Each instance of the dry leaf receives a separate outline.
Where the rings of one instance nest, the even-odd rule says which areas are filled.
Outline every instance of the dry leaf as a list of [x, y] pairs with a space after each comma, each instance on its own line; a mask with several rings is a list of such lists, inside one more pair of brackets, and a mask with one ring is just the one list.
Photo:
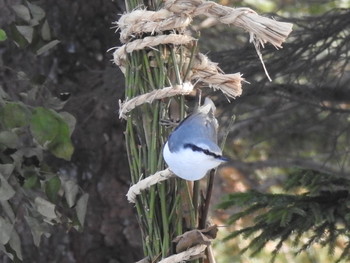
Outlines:
[[218, 229], [217, 225], [212, 225], [205, 229], [200, 230], [200, 232], [206, 236], [207, 238], [211, 239], [215, 239], [217, 235]]
[[203, 244], [208, 245], [211, 243], [210, 239], [203, 234], [202, 234], [200, 230], [195, 229], [195, 230], [188, 231], [174, 239], [173, 242], [177, 243], [176, 248], [176, 253], [179, 253], [188, 249], [194, 246]]

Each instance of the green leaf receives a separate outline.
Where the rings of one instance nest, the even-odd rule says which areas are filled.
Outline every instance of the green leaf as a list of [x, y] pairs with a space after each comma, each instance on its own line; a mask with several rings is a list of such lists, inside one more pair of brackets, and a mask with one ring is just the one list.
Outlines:
[[51, 40], [51, 34], [49, 25], [47, 19], [46, 19], [43, 24], [41, 30], [41, 36], [43, 40], [47, 41]]
[[0, 201], [2, 208], [2, 209], [5, 213], [6, 215], [10, 220], [13, 225], [15, 222], [15, 218], [16, 220], [15, 214], [9, 202], [7, 201]]
[[5, 178], [9, 178], [9, 177], [12, 173], [15, 167], [14, 164], [0, 164], [0, 172]]
[[85, 217], [87, 209], [88, 200], [89, 196], [86, 192], [85, 194], [83, 194], [77, 202], [76, 209], [77, 216], [80, 223], [83, 228], [84, 225]]
[[23, 48], [28, 46], [28, 42], [18, 30], [16, 26], [16, 24], [12, 23], [9, 30], [11, 35], [11, 40], [13, 40], [15, 44], [19, 47]]
[[32, 117], [30, 121], [30, 128], [33, 136], [37, 141], [38, 143], [44, 147], [47, 147], [48, 143], [49, 143], [58, 135], [59, 129], [59, 121], [56, 116], [55, 113], [49, 110], [42, 107], [39, 107], [34, 109]]
[[56, 157], [64, 159], [69, 161], [73, 153], [74, 149], [70, 138], [69, 129], [66, 123], [63, 123], [60, 127], [60, 131], [59, 136], [55, 138], [56, 139], [49, 144], [49, 149]]
[[34, 30], [32, 26], [16, 26], [16, 28], [21, 35], [26, 39], [28, 43], [32, 43]]
[[4, 245], [5, 244], [10, 240], [12, 229], [13, 231], [13, 225], [7, 221], [7, 220], [2, 217], [0, 217], [0, 243]]
[[45, 191], [47, 196], [50, 201], [55, 203], [57, 201], [58, 193], [59, 189], [60, 191], [61, 185], [61, 181], [59, 177], [58, 176], [54, 176], [47, 181], [45, 185]]
[[34, 111], [31, 121], [30, 126], [32, 134], [39, 144], [48, 149], [53, 154], [57, 157], [65, 159], [70, 160], [72, 154], [74, 149], [72, 143], [71, 143], [69, 127], [68, 126], [61, 116], [54, 111], [46, 109], [42, 107], [37, 107]]
[[40, 185], [39, 179], [37, 175], [33, 175], [25, 179], [25, 181], [23, 185], [24, 188], [29, 189], [37, 187], [41, 186]]
[[19, 141], [18, 137], [15, 133], [8, 131], [4, 131], [0, 132], [0, 144], [2, 144], [7, 147], [12, 149], [16, 149], [18, 147]]
[[20, 238], [18, 234], [14, 229], [11, 234], [10, 241], [9, 239], [9, 244], [13, 251], [15, 252], [18, 259], [23, 260], [21, 246], [21, 242]]
[[43, 223], [39, 223], [39, 222], [36, 218], [28, 216], [25, 216], [25, 218], [30, 228], [33, 238], [34, 244], [38, 247], [39, 247], [42, 234], [48, 234], [49, 232], [48, 226], [47, 225]]
[[29, 122], [30, 116], [30, 112], [26, 106], [21, 103], [14, 102], [10, 102], [5, 104], [2, 114], [3, 114], [2, 118], [5, 126], [10, 129], [15, 128], [22, 127], [28, 124]]
[[2, 29], [0, 29], [0, 41], [5, 41], [7, 38], [6, 32]]
[[77, 183], [72, 180], [66, 180], [68, 181], [64, 181], [63, 186], [65, 193], [65, 197], [67, 201], [68, 205], [70, 208], [74, 206], [76, 202], [76, 197], [78, 193], [79, 189]]
[[49, 219], [56, 219], [57, 217], [57, 215], [55, 211], [55, 205], [52, 203], [40, 197], [36, 197], [34, 201], [36, 209], [39, 213]]
[[11, 185], [7, 182], [6, 178], [0, 172], [0, 201], [6, 201], [13, 197], [15, 194], [15, 192]]
[[71, 136], [75, 128], [76, 122], [76, 121], [75, 117], [71, 114], [67, 112], [61, 112], [59, 113], [64, 120], [67, 124], [69, 128], [70, 134]]
[[27, 4], [30, 10], [30, 12], [32, 15], [34, 20], [38, 21], [42, 20], [45, 16], [45, 11], [39, 6], [33, 4], [27, 1]]
[[41, 55], [50, 49], [57, 45], [60, 41], [56, 40], [54, 40], [50, 42], [40, 48], [36, 51], [36, 53], [39, 57]]
[[29, 22], [31, 18], [29, 10], [26, 6], [22, 5], [13, 5], [12, 8], [18, 17], [24, 20], [25, 21]]

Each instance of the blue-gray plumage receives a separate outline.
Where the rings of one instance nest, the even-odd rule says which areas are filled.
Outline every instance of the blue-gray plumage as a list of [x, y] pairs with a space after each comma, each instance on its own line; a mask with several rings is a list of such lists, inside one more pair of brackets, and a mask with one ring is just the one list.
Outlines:
[[192, 114], [182, 121], [176, 129], [170, 135], [167, 142], [164, 147], [163, 154], [164, 158], [170, 169], [178, 176], [184, 179], [192, 181], [201, 179], [206, 175], [207, 171], [216, 167], [227, 159], [222, 156], [222, 152], [220, 148], [217, 144], [217, 132], [218, 124], [214, 115], [215, 111], [215, 105], [210, 99], [206, 98], [204, 105], [200, 107]]

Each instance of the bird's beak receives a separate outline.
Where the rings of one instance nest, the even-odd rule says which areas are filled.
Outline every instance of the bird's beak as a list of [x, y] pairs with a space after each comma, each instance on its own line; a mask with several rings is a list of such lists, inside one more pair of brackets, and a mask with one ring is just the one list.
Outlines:
[[218, 158], [220, 160], [224, 162], [226, 162], [230, 161], [230, 159], [226, 157], [222, 156]]

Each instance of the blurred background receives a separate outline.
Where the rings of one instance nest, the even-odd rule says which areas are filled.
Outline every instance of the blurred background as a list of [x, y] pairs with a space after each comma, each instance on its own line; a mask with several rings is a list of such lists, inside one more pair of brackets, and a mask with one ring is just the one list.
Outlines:
[[[297, 168], [345, 177], [349, 173], [350, 77], [350, 9], [349, 0], [332, 1], [314, 0], [237, 1], [223, 0], [220, 4], [235, 7], [247, 6], [261, 14], [283, 21], [294, 23], [293, 31], [280, 51], [268, 44], [261, 52], [273, 82], [268, 81], [254, 48], [249, 42], [249, 35], [242, 30], [197, 19], [192, 31], [200, 31], [199, 48], [205, 53], [227, 73], [241, 72], [247, 82], [243, 84], [243, 95], [230, 103], [223, 96], [210, 93], [217, 105], [220, 128], [220, 142], [225, 139], [224, 152], [235, 161], [221, 168], [216, 178], [212, 204], [212, 220], [220, 226], [219, 237], [214, 245], [217, 262], [267, 262], [274, 247], [273, 242], [254, 258], [248, 253], [242, 255], [238, 253], [250, 242], [240, 237], [224, 242], [220, 240], [232, 231], [253, 223], [249, 217], [228, 227], [226, 220], [233, 213], [237, 212], [239, 208], [217, 209], [224, 195], [253, 189], [261, 192], [282, 193], [285, 179]], [[54, 235], [42, 238], [40, 248], [33, 244], [30, 230], [24, 224], [20, 232], [24, 262], [106, 262], [111, 263], [136, 261], [142, 258], [142, 244], [134, 208], [127, 201], [125, 195], [130, 185], [128, 166], [123, 134], [125, 122], [118, 119], [118, 100], [124, 98], [124, 76], [112, 62], [112, 53], [106, 50], [120, 45], [118, 33], [113, 24], [125, 10], [124, 2], [119, 0], [34, 1], [44, 10], [51, 36], [59, 41], [55, 46], [38, 54], [36, 45], [19, 45], [10, 27], [21, 22], [12, 6], [25, 3], [18, 0], [0, 0], [0, 28], [6, 31], [8, 39], [0, 43], [0, 87], [16, 100], [19, 93], [28, 90], [29, 82], [19, 77], [18, 72], [24, 72], [31, 82], [44, 78], [45, 88], [56, 97], [69, 93], [64, 109], [76, 118], [76, 124], [72, 139], [75, 150], [70, 162], [48, 156], [49, 162], [54, 168], [74, 179], [83, 191], [89, 194], [84, 231], [69, 230], [63, 226], [54, 228]], [[330, 262], [332, 257], [327, 250], [319, 245], [312, 246], [305, 252], [295, 255], [296, 249], [287, 240], [275, 262]], [[346, 244], [340, 240], [334, 251], [334, 256], [339, 256]], [[9, 262], [7, 256], [0, 251], [0, 261]]]

